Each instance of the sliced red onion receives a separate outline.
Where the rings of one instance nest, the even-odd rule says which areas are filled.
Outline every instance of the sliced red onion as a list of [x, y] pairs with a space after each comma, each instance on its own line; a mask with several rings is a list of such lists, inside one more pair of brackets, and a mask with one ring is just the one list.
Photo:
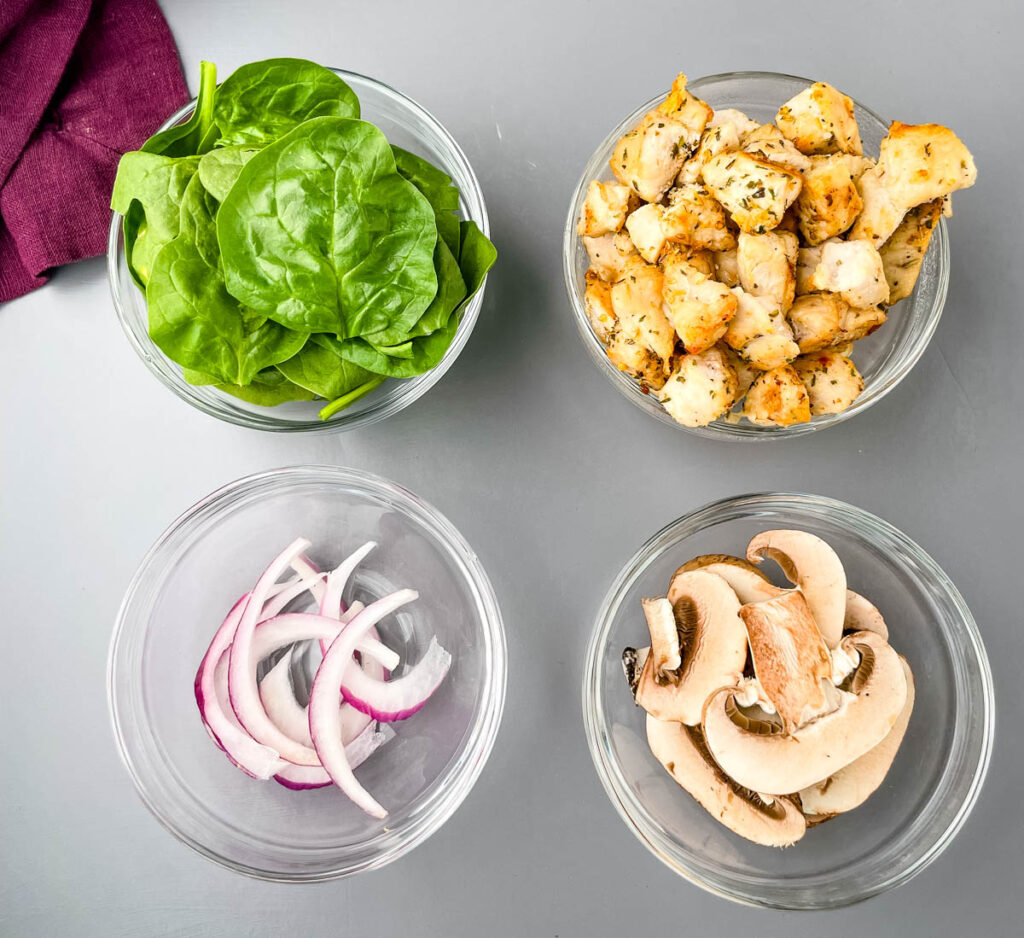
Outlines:
[[[345, 746], [345, 753], [350, 766], [353, 770], [363, 763], [379, 748], [395, 736], [395, 731], [386, 725], [377, 730], [369, 726], [355, 738]], [[325, 769], [317, 767], [288, 765], [274, 777], [281, 785], [292, 790], [306, 790], [327, 787], [333, 784]]]
[[309, 731], [307, 710], [296, 701], [289, 670], [292, 664], [292, 649], [289, 649], [260, 681], [259, 690], [261, 701], [269, 717], [279, 729], [292, 739], [305, 745], [312, 747], [312, 741]]
[[420, 661], [400, 677], [386, 681], [376, 680], [355, 663], [346, 670], [342, 682], [341, 688], [344, 699], [357, 709], [382, 722], [392, 722], [408, 718], [422, 707], [442, 682], [451, 665], [451, 655], [440, 646], [435, 636]]
[[419, 596], [415, 590], [400, 590], [376, 601], [357, 614], [332, 643], [319, 667], [312, 686], [308, 710], [313, 743], [322, 764], [335, 784], [369, 815], [383, 819], [388, 813], [362, 786], [355, 777], [341, 741], [341, 718], [338, 703], [338, 689], [349, 666], [359, 640], [382, 619]]
[[290, 566], [301, 577], [315, 581], [310, 590], [318, 604], [321, 602], [326, 589], [325, 576], [314, 563], [303, 554], [299, 556], [292, 560]]
[[293, 600], [302, 593], [308, 590], [313, 594], [314, 584], [323, 584], [324, 574], [317, 574], [313, 578], [297, 577], [290, 581], [286, 581], [284, 588], [268, 599], [261, 612], [260, 619], [268, 619], [278, 614]]
[[342, 595], [349, 579], [362, 561], [377, 545], [375, 541], [369, 541], [363, 545], [343, 560], [341, 564], [327, 576], [326, 588], [320, 601], [320, 614], [338, 619], [342, 616]]

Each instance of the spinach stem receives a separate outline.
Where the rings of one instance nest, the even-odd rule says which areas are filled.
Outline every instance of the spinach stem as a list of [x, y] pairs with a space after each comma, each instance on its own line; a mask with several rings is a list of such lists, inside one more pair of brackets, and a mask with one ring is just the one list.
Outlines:
[[346, 408], [356, 401], [370, 392], [384, 382], [386, 376], [376, 375], [368, 381], [342, 396], [332, 401], [320, 410], [319, 415], [322, 420], [326, 420], [335, 414]]

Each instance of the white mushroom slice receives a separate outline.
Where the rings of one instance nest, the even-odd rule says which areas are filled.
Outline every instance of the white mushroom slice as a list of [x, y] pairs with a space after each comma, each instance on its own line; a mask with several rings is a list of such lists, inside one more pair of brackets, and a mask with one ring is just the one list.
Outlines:
[[649, 646], [638, 649], [626, 646], [622, 654], [622, 664], [624, 673], [631, 692], [635, 696], [641, 675], [651, 650]]
[[942, 200], [936, 199], [911, 209], [892, 235], [879, 250], [889, 290], [888, 305], [892, 305], [911, 294], [914, 288], [934, 231], [942, 211]]
[[651, 657], [646, 663], [637, 688], [636, 702], [655, 717], [693, 725], [700, 722], [704, 702], [713, 690], [724, 685], [733, 686], [742, 674], [747, 652], [746, 631], [738, 615], [739, 603], [734, 593], [721, 578], [702, 571], [693, 571], [674, 576], [667, 598], [672, 605], [682, 636], [682, 662], [674, 683], [660, 684], [655, 680]]
[[728, 228], [725, 210], [705, 186], [693, 184], [678, 186], [668, 192], [668, 203], [662, 214], [662, 225], [667, 238], [697, 250], [721, 251], [736, 247], [736, 238]]
[[800, 811], [790, 798], [763, 799], [753, 792], [743, 789], [726, 776], [716, 764], [708, 751], [699, 727], [688, 727], [677, 723], [660, 721], [647, 715], [647, 739], [653, 755], [679, 784], [714, 818], [742, 837], [761, 845], [783, 847], [791, 845], [802, 837], [806, 829], [806, 823]]
[[802, 174], [810, 167], [810, 159], [799, 151], [773, 124], [763, 124], [743, 136], [742, 141], [743, 150], [777, 165]]
[[676, 574], [696, 570], [702, 570], [722, 577], [733, 590], [741, 604], [755, 603], [774, 598], [787, 591], [774, 585], [758, 567], [744, 559], [730, 555], [711, 554], [694, 557], [677, 570]]
[[795, 339], [802, 354], [819, 351], [832, 345], [839, 335], [843, 314], [850, 307], [838, 294], [822, 292], [820, 293], [809, 293], [796, 297], [787, 315]]
[[735, 373], [725, 356], [719, 348], [713, 347], [699, 353], [689, 353], [682, 355], [677, 366], [657, 394], [658, 399], [672, 418], [686, 427], [706, 426], [726, 413], [735, 402], [737, 395], [737, 381]]
[[740, 785], [772, 795], [782, 795], [810, 787], [854, 761], [882, 741], [894, 726], [906, 700], [907, 685], [899, 655], [878, 636], [869, 632], [857, 632], [843, 639], [843, 647], [859, 652], [862, 660], [836, 710], [792, 733], [784, 735], [775, 724], [750, 720], [733, 701], [734, 689], [722, 688], [707, 699], [702, 725], [709, 750], [723, 771]]
[[631, 191], [628, 186], [594, 180], [590, 183], [581, 213], [578, 232], [582, 236], [597, 237], [620, 230], [624, 224], [630, 203]]
[[734, 288], [732, 292], [738, 300], [736, 312], [724, 335], [724, 340], [743, 357], [759, 368], [770, 369], [787, 363], [798, 357], [799, 351], [788, 322], [780, 309], [769, 298], [753, 296], [740, 288]]
[[663, 289], [664, 313], [689, 353], [699, 353], [711, 348], [724, 335], [737, 310], [738, 300], [726, 286], [716, 281], [695, 266], [692, 260], [684, 255], [673, 254], [663, 259], [662, 268], [664, 274]]
[[762, 532], [750, 540], [747, 549], [747, 559], [755, 565], [767, 557], [775, 561], [789, 580], [801, 589], [820, 632], [829, 648], [836, 648], [841, 641], [846, 607], [846, 575], [841, 561], [830, 545], [815, 535], [801, 530], [770, 530]]
[[583, 237], [582, 240], [591, 262], [591, 268], [601, 279], [612, 282], [620, 279], [631, 260], [637, 258], [637, 251], [627, 236], [623, 238], [618, 235], [607, 234], [597, 238]]
[[642, 606], [651, 638], [652, 666], [656, 680], [665, 678], [668, 672], [674, 672], [680, 667], [681, 661], [679, 636], [671, 603], [666, 598], [642, 599]]
[[848, 589], [846, 595], [846, 603], [843, 627], [844, 631], [871, 631], [888, 641], [889, 634], [887, 626], [883, 617], [877, 607], [864, 597], [852, 590]]
[[851, 406], [864, 390], [864, 381], [856, 366], [849, 358], [827, 351], [820, 351], [796, 358], [793, 366], [807, 389], [812, 416], [841, 413]]
[[738, 259], [738, 250], [734, 250], [714, 252], [715, 278], [730, 288], [740, 286]]
[[851, 810], [859, 806], [882, 784], [892, 764], [903, 739], [912, 714], [915, 698], [915, 687], [912, 673], [905, 660], [900, 657], [906, 683], [906, 696], [904, 705], [891, 729], [881, 742], [867, 752], [824, 780], [801, 790], [799, 795], [803, 810], [807, 814], [817, 816], [829, 816]]
[[702, 172], [705, 184], [730, 213], [733, 219], [742, 230], [752, 233], [764, 233], [778, 226], [788, 208], [796, 199], [801, 187], [801, 178], [799, 174], [747, 153], [738, 152], [718, 154], [707, 161]]
[[595, 271], [588, 270], [585, 277], [584, 305], [588, 318], [595, 333], [602, 342], [607, 342], [611, 336], [615, 323], [615, 316], [611, 301], [611, 284], [601, 279]]
[[757, 425], [789, 426], [797, 423], [808, 422], [811, 418], [808, 395], [805, 386], [791, 365], [787, 364], [765, 371], [758, 376], [748, 390], [744, 403], [743, 416]]
[[820, 154], [838, 152], [862, 154], [862, 145], [855, 117], [853, 101], [827, 83], [817, 82], [790, 99], [777, 112], [775, 122], [782, 134], [804, 154]]
[[742, 606], [739, 614], [746, 626], [755, 676], [788, 730], [792, 730], [836, 709], [839, 696], [831, 683], [832, 671], [831, 655], [812, 616], [806, 600], [799, 590], [788, 590], [773, 598]]
[[852, 307], [870, 307], [888, 301], [889, 291], [881, 256], [868, 241], [830, 242], [824, 245], [820, 261], [811, 278], [810, 285], [816, 290], [838, 293]]
[[741, 232], [737, 240], [738, 248], [738, 269], [741, 288], [748, 294], [766, 298], [784, 314], [793, 304], [795, 293], [795, 270], [798, 252], [798, 237], [793, 233], [777, 229], [760, 235]]
[[850, 168], [848, 157], [844, 154], [809, 157], [810, 167], [803, 173], [803, 185], [794, 206], [801, 233], [808, 244], [817, 245], [847, 230], [853, 224], [863, 207], [863, 203]]

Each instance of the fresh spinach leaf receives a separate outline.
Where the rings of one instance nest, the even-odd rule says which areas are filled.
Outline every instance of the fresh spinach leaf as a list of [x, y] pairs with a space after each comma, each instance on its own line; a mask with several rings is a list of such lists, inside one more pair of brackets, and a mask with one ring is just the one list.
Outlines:
[[444, 327], [428, 335], [411, 339], [409, 352], [401, 357], [391, 357], [362, 338], [354, 338], [341, 341], [335, 340], [338, 351], [345, 358], [376, 374], [398, 378], [411, 377], [429, 370], [438, 364], [452, 343], [462, 315], [456, 313], [451, 316]]
[[333, 400], [360, 386], [372, 377], [369, 372], [342, 357], [327, 343], [318, 341], [320, 336], [313, 335], [297, 354], [286, 360], [277, 364], [276, 368], [293, 383], [309, 390], [327, 400]]
[[460, 312], [478, 291], [497, 258], [496, 248], [473, 220], [460, 222], [460, 239], [459, 266], [466, 285], [466, 295], [459, 307]]
[[231, 74], [217, 90], [214, 103], [213, 119], [220, 131], [219, 145], [226, 146], [245, 144], [262, 146], [286, 134], [305, 121], [318, 117], [358, 118], [360, 113], [358, 98], [349, 86], [329, 69], [306, 60], [291, 58], [274, 58], [244, 65]]
[[204, 61], [200, 65], [200, 85], [195, 109], [187, 122], [156, 133], [145, 142], [140, 149], [145, 152], [174, 157], [189, 156], [205, 152], [212, 144], [209, 134], [210, 130], [215, 128], [213, 121], [216, 87], [216, 66], [212, 63]]
[[247, 386], [220, 383], [215, 377], [185, 368], [182, 375], [188, 383], [195, 385], [214, 385], [217, 389], [250, 403], [261, 406], [272, 406], [291, 401], [305, 401], [314, 399], [315, 395], [310, 391], [293, 384], [274, 368], [265, 369], [259, 372]]
[[331, 333], [343, 338], [389, 329], [409, 329], [429, 306], [438, 288], [432, 260], [437, 234], [432, 207], [416, 187], [397, 174], [391, 149], [381, 131], [367, 122], [323, 116], [309, 120], [250, 158], [217, 213], [217, 229], [227, 289], [244, 304], [295, 330]]
[[439, 237], [445, 241], [453, 255], [457, 258], [459, 253], [459, 226], [456, 212], [459, 205], [459, 191], [448, 175], [422, 158], [399, 147], [392, 146], [397, 169], [402, 176], [412, 182], [428, 200], [433, 208]]
[[258, 147], [246, 145], [236, 145], [227, 147], [220, 147], [202, 155], [198, 165], [198, 175], [205, 189], [220, 203], [224, 200], [237, 179], [243, 166], [259, 151]]

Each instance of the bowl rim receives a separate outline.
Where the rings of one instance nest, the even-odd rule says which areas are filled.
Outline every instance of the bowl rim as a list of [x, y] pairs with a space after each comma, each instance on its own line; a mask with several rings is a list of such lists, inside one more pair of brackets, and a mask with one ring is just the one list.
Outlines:
[[[991, 667], [977, 623], [956, 585], [929, 554], [893, 524], [857, 506], [830, 497], [794, 492], [757, 492], [716, 499], [680, 516], [649, 537], [616, 574], [600, 605], [586, 649], [582, 683], [582, 704], [584, 731], [593, 764], [606, 794], [629, 829], [664, 864], [690, 882], [715, 895], [744, 905], [785, 910], [818, 910], [846, 907], [904, 884], [928, 867], [952, 842], [976, 804], [991, 762], [995, 725], [995, 699]], [[602, 650], [625, 594], [664, 551], [716, 522], [754, 516], [757, 509], [768, 507], [815, 513], [822, 516], [854, 519], [897, 542], [942, 590], [954, 609], [978, 672], [980, 699], [971, 702], [982, 709], [980, 746], [977, 761], [960, 805], [947, 825], [917, 860], [849, 897], [832, 897], [818, 904], [788, 902], [785, 898], [756, 896], [725, 885], [712, 883], [675, 856], [673, 839], [646, 822], [642, 808], [602, 739], [608, 735], [600, 708]]]
[[[661, 407], [653, 407], [636, 382], [612, 365], [602, 344], [591, 327], [577, 282], [574, 259], [577, 242], [576, 223], [582, 201], [591, 180], [600, 178], [606, 162], [604, 157], [621, 135], [665, 98], [663, 92], [635, 109], [608, 133], [588, 160], [570, 199], [563, 234], [562, 266], [565, 285], [577, 330], [586, 350], [599, 369], [628, 400], [647, 414], [676, 429], [710, 439], [732, 441], [775, 441], [794, 438], [834, 426], [868, 409], [895, 389], [913, 369], [927, 348], [939, 324], [947, 297], [951, 264], [948, 231], [945, 218], [940, 217], [928, 252], [936, 255], [938, 267], [936, 275], [934, 299], [921, 329], [915, 333], [899, 368], [869, 393], [867, 388], [851, 406], [838, 414], [822, 415], [808, 422], [784, 427], [762, 426], [744, 422], [729, 425], [721, 418], [706, 426], [689, 428], [677, 422]], [[753, 70], [724, 72], [701, 77], [688, 83], [688, 90], [696, 92], [713, 83], [744, 80], [767, 81], [793, 81], [812, 84], [814, 80], [780, 72]], [[887, 127], [890, 123], [860, 101], [851, 98], [856, 108]]]
[[[488, 576], [473, 549], [454, 525], [436, 508], [403, 486], [376, 474], [351, 468], [327, 465], [294, 465], [249, 474], [219, 487], [177, 516], [147, 550], [132, 576], [118, 610], [108, 649], [106, 675], [107, 711], [119, 756], [140, 799], [157, 821], [179, 841], [220, 866], [258, 880], [286, 883], [324, 882], [379, 868], [401, 857], [428, 838], [450, 818], [472, 790], [492, 752], [504, 710], [507, 687], [507, 642], [500, 608]], [[479, 604], [477, 618], [488, 649], [483, 684], [478, 693], [481, 708], [442, 785], [432, 795], [413, 821], [406, 825], [398, 842], [389, 844], [397, 835], [386, 830], [359, 844], [364, 855], [383, 841], [383, 849], [364, 860], [306, 873], [271, 870], [231, 860], [180, 830], [147, 786], [135, 764], [119, 708], [117, 686], [121, 673], [118, 651], [130, 627], [129, 613], [136, 596], [143, 590], [151, 566], [168, 546], [203, 518], [215, 517], [226, 501], [264, 487], [273, 488], [301, 480], [355, 485], [400, 503], [404, 513], [411, 507], [430, 522], [433, 534], [453, 553]], [[148, 619], [141, 628], [148, 631]]]
[[[465, 309], [453, 340], [445, 354], [435, 367], [411, 378], [393, 379], [401, 382], [402, 393], [395, 397], [374, 401], [372, 395], [365, 410], [347, 414], [343, 411], [328, 419], [286, 420], [274, 416], [272, 406], [256, 411], [245, 410], [228, 399], [218, 401], [218, 406], [189, 391], [190, 386], [180, 377], [180, 367], [164, 355], [144, 330], [135, 330], [127, 311], [129, 301], [122, 294], [118, 265], [123, 251], [120, 244], [123, 216], [113, 211], [107, 241], [106, 261], [108, 282], [112, 300], [119, 322], [132, 347], [151, 373], [180, 399], [206, 414], [228, 423], [253, 429], [284, 433], [311, 432], [338, 432], [375, 423], [397, 413], [417, 400], [439, 381], [454, 363], [467, 343], [479, 317], [487, 283], [487, 275]], [[460, 188], [460, 201], [465, 207], [464, 219], [475, 221], [485, 236], [490, 237], [489, 218], [481, 185], [465, 153], [454, 137], [434, 115], [417, 101], [384, 82], [358, 72], [325, 66], [348, 83], [366, 85], [390, 97], [416, 115], [448, 149], [450, 161], [470, 184]], [[194, 110], [197, 99], [193, 98], [167, 118], [156, 131], [161, 131], [177, 124]], [[160, 368], [158, 362], [166, 362], [176, 381]]]

